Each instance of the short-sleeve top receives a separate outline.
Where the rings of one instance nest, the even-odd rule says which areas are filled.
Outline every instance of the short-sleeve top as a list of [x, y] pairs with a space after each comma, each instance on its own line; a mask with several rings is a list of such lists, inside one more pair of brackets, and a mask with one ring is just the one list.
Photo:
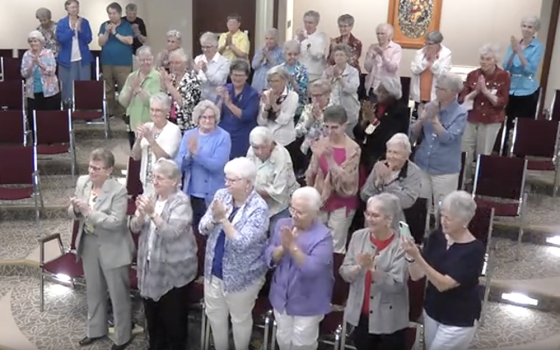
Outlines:
[[437, 290], [433, 284], [429, 282], [426, 292], [424, 308], [428, 316], [440, 323], [446, 325], [460, 327], [473, 327], [474, 321], [480, 319], [481, 309], [481, 300], [479, 292], [479, 277], [484, 263], [485, 247], [481, 241], [477, 240], [466, 243], [454, 243], [448, 248], [444, 233], [440, 230], [436, 230], [429, 237], [424, 247], [422, 254], [428, 264], [440, 273], [449, 276], [459, 283], [458, 287], [441, 292]]
[[[105, 44], [102, 48], [100, 57], [102, 65], [127, 66], [132, 66], [133, 62], [133, 50], [132, 46], [121, 42], [116, 36], [111, 34]], [[121, 23], [117, 26], [116, 33], [120, 35], [133, 37], [134, 33], [131, 24], [125, 20], [121, 20]], [[98, 35], [105, 33], [105, 28], [108, 22], [104, 22], [100, 27]]]

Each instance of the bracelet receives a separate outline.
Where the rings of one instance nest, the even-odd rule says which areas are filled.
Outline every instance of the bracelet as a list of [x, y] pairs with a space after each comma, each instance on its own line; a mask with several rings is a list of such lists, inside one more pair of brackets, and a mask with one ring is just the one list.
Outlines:
[[405, 256], [405, 258], [406, 262], [410, 263], [414, 263], [415, 261], [416, 260], [407, 256]]

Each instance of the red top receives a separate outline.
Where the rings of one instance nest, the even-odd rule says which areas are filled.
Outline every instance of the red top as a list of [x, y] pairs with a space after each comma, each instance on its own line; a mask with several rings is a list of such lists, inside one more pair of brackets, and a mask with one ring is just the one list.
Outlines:
[[[358, 201], [357, 196], [353, 195], [354, 196], [345, 197], [341, 196], [333, 191], [333, 192], [330, 196], [326, 201], [324, 205], [324, 210], [327, 212], [331, 212], [338, 209], [345, 208], [347, 209], [347, 213], [351, 210], [356, 210], [358, 207]], [[333, 147], [333, 158], [335, 162], [339, 165], [343, 164], [346, 159], [346, 149], [344, 148]], [[329, 166], [327, 160], [324, 155], [319, 158], [319, 165], [323, 173], [327, 174], [329, 170]]]
[[[362, 314], [370, 314], [370, 298], [371, 300], [370, 291], [371, 285], [373, 282], [373, 278], [371, 270], [367, 270], [365, 277], [365, 288], [363, 305], [362, 310]], [[373, 245], [377, 248], [377, 253], [382, 251], [389, 246], [395, 236], [393, 233], [388, 239], [384, 240], [380, 240], [376, 239], [374, 235], [370, 233], [370, 240]]]
[[177, 112], [174, 106], [174, 102], [172, 99], [171, 103], [171, 107], [169, 115], [169, 120], [176, 121], [177, 119]]

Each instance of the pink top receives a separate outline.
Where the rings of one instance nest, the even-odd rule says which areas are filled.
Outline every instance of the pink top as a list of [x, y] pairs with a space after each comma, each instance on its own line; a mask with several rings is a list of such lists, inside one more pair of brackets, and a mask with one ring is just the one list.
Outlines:
[[169, 116], [169, 120], [174, 121], [178, 120], [177, 119], [177, 112], [175, 106], [174, 100], [172, 100], [171, 103], [171, 107]]
[[[347, 209], [347, 213], [351, 210], [356, 210], [358, 207], [358, 203], [357, 196], [343, 197], [338, 194], [333, 192], [326, 202], [323, 208], [325, 212], [331, 212], [338, 209], [345, 208]], [[333, 148], [333, 157], [336, 164], [341, 165], [346, 159], [346, 152], [345, 148]], [[325, 156], [321, 156], [319, 159], [319, 165], [323, 173], [327, 175], [329, 167]]]
[[377, 87], [381, 78], [386, 77], [400, 78], [398, 72], [402, 55], [402, 47], [392, 41], [391, 41], [383, 52], [382, 56], [378, 55], [374, 55], [374, 53], [371, 49], [367, 52], [364, 64], [365, 69], [368, 74], [365, 81], [365, 86], [367, 92], [369, 89]]

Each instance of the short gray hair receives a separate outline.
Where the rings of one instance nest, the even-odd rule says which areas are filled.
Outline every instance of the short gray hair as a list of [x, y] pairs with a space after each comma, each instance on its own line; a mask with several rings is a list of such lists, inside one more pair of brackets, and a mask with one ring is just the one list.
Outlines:
[[272, 76], [276, 75], [280, 77], [282, 80], [287, 81], [290, 77], [290, 75], [286, 69], [282, 65], [278, 65], [269, 69], [267, 73], [267, 80], [270, 80]]
[[177, 30], [170, 30], [166, 33], [166, 37], [169, 38], [175, 38], [179, 39], [180, 42], [182, 39], [181, 33]]
[[521, 19], [521, 25], [525, 24], [529, 24], [533, 26], [537, 32], [538, 31], [539, 31], [541, 27], [541, 21], [539, 17], [535, 16], [526, 16]]
[[278, 40], [278, 38], [279, 34], [278, 29], [274, 28], [270, 28], [265, 32], [265, 36], [267, 35], [271, 35], [276, 39], [274, 40]]
[[141, 56], [147, 56], [154, 57], [151, 47], [147, 46], [142, 46], [138, 48], [136, 52], [136, 56], [140, 57]]
[[157, 173], [162, 175], [169, 179], [179, 182], [182, 176], [181, 172], [177, 165], [174, 161], [165, 158], [161, 158], [157, 160], [152, 169], [153, 173]]
[[490, 55], [494, 56], [495, 60], [498, 61], [500, 56], [501, 48], [499, 44], [493, 43], [486, 43], [479, 49], [479, 53], [481, 56], [484, 55]]
[[438, 86], [442, 87], [458, 94], [462, 91], [464, 87], [464, 83], [462, 78], [458, 75], [450, 72], [445, 72], [437, 77], [436, 81]]
[[288, 40], [290, 41], [286, 41], [283, 46], [283, 52], [286, 53], [291, 52], [295, 52], [299, 54], [301, 49], [301, 46], [299, 42], [295, 40]]
[[51, 20], [52, 18], [52, 14], [50, 10], [46, 8], [38, 8], [36, 12], [36, 18], [38, 19], [45, 18]]
[[349, 58], [351, 55], [351, 51], [350, 47], [347, 44], [341, 43], [333, 46], [331, 51], [334, 53], [340, 51], [344, 52], [347, 57]]
[[240, 71], [244, 72], [248, 77], [251, 73], [251, 69], [249, 64], [248, 61], [241, 59], [236, 59], [231, 63], [229, 73], [232, 74], [234, 70], [235, 71]]
[[44, 44], [45, 42], [45, 38], [41, 32], [37, 30], [32, 30], [28, 35], [27, 41], [33, 40], [37, 40], [42, 43]]
[[213, 112], [215, 120], [216, 120], [216, 126], [220, 121], [220, 110], [212, 101], [208, 100], [204, 100], [200, 102], [194, 107], [192, 114], [192, 117], [193, 123], [197, 125], [199, 124], [199, 120], [202, 115], [205, 111], [209, 109]]
[[394, 26], [389, 23], [382, 23], [377, 26], [376, 30], [382, 28], [383, 28], [387, 29], [389, 36], [392, 38], [394, 34]]
[[310, 17], [312, 17], [315, 21], [318, 24], [320, 20], [320, 13], [316, 11], [312, 10], [310, 10], [305, 12], [303, 18]]
[[441, 205], [440, 210], [445, 210], [450, 216], [458, 218], [466, 223], [470, 222], [474, 216], [476, 212], [477, 205], [471, 194], [464, 191], [453, 191], [444, 198]]
[[126, 11], [137, 11], [137, 5], [133, 3], [130, 3], [126, 5], [125, 10]]
[[150, 105], [157, 104], [161, 105], [163, 109], [167, 112], [169, 112], [171, 108], [171, 99], [166, 93], [160, 92], [151, 96], [149, 101]]
[[426, 34], [425, 39], [427, 41], [431, 42], [435, 44], [440, 44], [443, 40], [444, 38], [441, 32], [436, 30], [434, 31], [432, 31]]
[[199, 41], [201, 45], [210, 45], [214, 47], [218, 47], [218, 35], [212, 32], [205, 32], [200, 36], [200, 40]]
[[375, 203], [379, 205], [380, 212], [384, 215], [392, 219], [391, 227], [395, 230], [398, 226], [398, 221], [401, 216], [402, 210], [399, 198], [393, 194], [384, 192], [371, 197], [367, 201], [367, 207]]
[[323, 112], [323, 122], [325, 123], [330, 122], [334, 122], [340, 125], [347, 123], [348, 119], [348, 117], [346, 111], [342, 106], [338, 105], [331, 105], [327, 107], [326, 107]]
[[189, 63], [189, 57], [184, 49], [180, 48], [176, 49], [169, 53], [169, 61], [172, 57], [176, 57], [182, 61], [180, 62], [187, 63], [185, 64]]
[[93, 150], [90, 154], [89, 159], [96, 162], [102, 162], [105, 168], [113, 168], [115, 165], [115, 157], [113, 153], [109, 150], [104, 148], [98, 148]]
[[306, 187], [301, 187], [295, 190], [290, 198], [293, 200], [297, 198], [301, 198], [305, 200], [308, 204], [310, 209], [314, 211], [319, 212], [322, 206], [321, 196], [317, 190], [313, 187], [309, 186], [304, 186]]
[[329, 79], [317, 79], [309, 85], [308, 91], [311, 92], [312, 89], [320, 90], [321, 91], [325, 94], [330, 94], [332, 90], [332, 85]]
[[351, 27], [353, 27], [355, 22], [355, 20], [353, 16], [349, 14], [344, 14], [340, 16], [339, 17], [337, 21], [338, 24], [345, 24]]
[[253, 128], [249, 135], [249, 139], [251, 146], [255, 145], [256, 146], [271, 145], [274, 141], [274, 136], [272, 132], [268, 127], [262, 126], [258, 126]]
[[387, 148], [391, 145], [397, 145], [404, 149], [407, 154], [410, 155], [411, 153], [411, 144], [409, 138], [406, 134], [402, 133], [395, 133], [386, 143]]
[[254, 183], [257, 173], [257, 169], [255, 164], [249, 159], [245, 157], [239, 157], [231, 160], [224, 166], [224, 173], [233, 175], [241, 179], [247, 180], [251, 183]]
[[388, 94], [394, 98], [394, 99], [399, 100], [402, 98], [402, 86], [399, 77], [393, 77], [385, 76], [380, 79], [378, 86], [374, 89], [374, 93], [377, 94], [380, 87], [386, 90]]

